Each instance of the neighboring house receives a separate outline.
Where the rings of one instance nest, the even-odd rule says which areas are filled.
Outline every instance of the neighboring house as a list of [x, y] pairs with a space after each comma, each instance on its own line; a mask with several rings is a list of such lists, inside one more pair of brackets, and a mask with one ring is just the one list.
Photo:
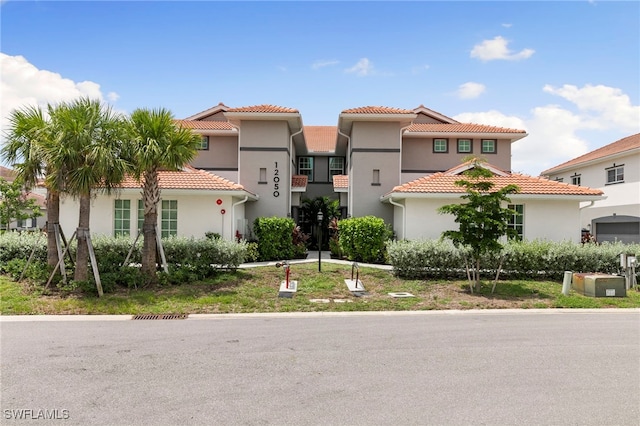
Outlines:
[[580, 212], [580, 222], [584, 231], [590, 233], [598, 242], [615, 241], [640, 243], [640, 134], [635, 134], [624, 138], [544, 171], [540, 174], [548, 179], [602, 189], [607, 198], [582, 204]]
[[[216, 233], [227, 239], [233, 239], [239, 222], [243, 227], [245, 223], [245, 207], [248, 202], [256, 201], [258, 197], [241, 186], [228, 180], [191, 167], [187, 167], [180, 171], [160, 171], [161, 201], [158, 206], [158, 230], [163, 237], [178, 236], [201, 238], [208, 232]], [[97, 191], [91, 208], [90, 227], [92, 234], [117, 235], [127, 235], [134, 238], [142, 228], [144, 214], [140, 183], [131, 177], [122, 182], [121, 189], [109, 195]], [[61, 201], [60, 210], [61, 226], [67, 236], [78, 226], [78, 201], [67, 195]]]
[[[39, 217], [16, 221], [11, 222], [9, 225], [9, 230], [35, 230], [44, 228], [46, 224], [46, 191], [35, 187], [34, 192], [27, 192], [27, 198], [34, 199], [40, 208], [41, 214]], [[9, 182], [13, 182], [17, 176], [17, 172], [11, 169], [1, 166], [0, 167], [0, 178], [1, 178]]]
[[[507, 206], [516, 212], [510, 221], [510, 225], [518, 234], [519, 238], [528, 240], [539, 239], [576, 242], [580, 241], [579, 202], [602, 200], [602, 191], [548, 180], [536, 177], [506, 172], [492, 165], [484, 163], [479, 166], [491, 171], [495, 175], [491, 178], [495, 191], [511, 184], [517, 185], [520, 192], [508, 195], [512, 203]], [[437, 213], [439, 208], [447, 204], [462, 203], [461, 196], [465, 194], [465, 188], [454, 183], [463, 178], [462, 174], [474, 166], [471, 161], [446, 171], [426, 176], [396, 187], [381, 198], [383, 202], [394, 206], [394, 229], [399, 239], [439, 239], [443, 231], [458, 228], [453, 215]]]

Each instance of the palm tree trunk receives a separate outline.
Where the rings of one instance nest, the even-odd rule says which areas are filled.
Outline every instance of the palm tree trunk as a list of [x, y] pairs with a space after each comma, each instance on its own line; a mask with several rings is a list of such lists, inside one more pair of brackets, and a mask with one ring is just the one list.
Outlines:
[[160, 191], [157, 170], [154, 169], [144, 174], [143, 189], [144, 215], [143, 230], [143, 235], [144, 239], [143, 243], [142, 260], [142, 272], [152, 284], [156, 282], [156, 270], [157, 248], [156, 236], [158, 212], [157, 211], [157, 206], [160, 201]]
[[76, 267], [74, 277], [74, 281], [87, 281], [88, 277], [88, 269], [89, 253], [86, 235], [89, 231], [90, 213], [90, 202], [91, 200], [90, 193], [80, 195], [79, 220], [77, 232], [77, 240]]
[[59, 259], [58, 255], [55, 231], [55, 225], [59, 225], [60, 197], [59, 191], [49, 190], [47, 192], [47, 264], [52, 268], [56, 267]]

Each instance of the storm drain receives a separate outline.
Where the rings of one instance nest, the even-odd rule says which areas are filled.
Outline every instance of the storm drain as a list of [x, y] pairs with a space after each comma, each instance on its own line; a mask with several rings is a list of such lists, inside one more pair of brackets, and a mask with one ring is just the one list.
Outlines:
[[139, 314], [132, 317], [132, 320], [165, 320], [186, 319], [188, 316], [188, 314]]

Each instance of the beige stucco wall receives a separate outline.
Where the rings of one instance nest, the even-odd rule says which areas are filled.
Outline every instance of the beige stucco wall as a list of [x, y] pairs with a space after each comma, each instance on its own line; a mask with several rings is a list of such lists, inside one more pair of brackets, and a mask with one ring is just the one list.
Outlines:
[[[350, 213], [352, 217], [358, 217], [370, 215], [380, 217], [390, 224], [393, 222], [393, 210], [391, 206], [380, 202], [379, 198], [400, 183], [400, 125], [396, 122], [355, 122], [352, 129], [351, 138], [350, 174], [351, 190], [349, 197]], [[379, 170], [379, 185], [373, 182], [373, 170]], [[387, 150], [398, 150], [393, 152]]]
[[[246, 213], [250, 227], [256, 217], [285, 217], [289, 214], [290, 192], [291, 160], [289, 152], [290, 133], [287, 121], [242, 121], [240, 128], [240, 148], [239, 171], [240, 183], [248, 190], [260, 196], [259, 201], [246, 205]], [[260, 182], [260, 168], [266, 168], [266, 182]]]
[[[179, 193], [167, 191], [163, 191], [162, 200], [178, 200], [178, 217], [177, 221], [178, 235], [186, 237], [203, 238], [206, 232], [218, 233], [226, 239], [233, 239], [238, 220], [244, 219], [244, 204], [236, 205], [234, 215], [232, 205], [241, 199], [225, 195], [201, 193]], [[99, 195], [93, 199], [91, 206], [91, 213], [90, 228], [92, 235], [105, 235], [112, 236], [114, 227], [114, 202], [115, 198], [131, 200], [130, 227], [131, 239], [137, 235], [137, 200], [140, 199], [139, 193], [127, 193], [123, 192], [116, 196]], [[65, 235], [69, 238], [77, 227], [78, 219], [78, 202], [70, 197], [65, 197], [60, 206], [60, 222]], [[158, 230], [161, 231], [161, 204], [158, 208]], [[222, 200], [222, 204], [216, 204], [218, 199]], [[226, 210], [223, 215], [221, 209]]]
[[488, 154], [481, 153], [481, 139], [473, 139], [473, 154], [465, 153], [463, 154], [457, 153], [457, 138], [448, 138], [449, 144], [449, 153], [433, 153], [433, 138], [404, 137], [402, 147], [402, 162], [403, 178], [417, 175], [424, 175], [433, 172], [444, 171], [459, 165], [464, 162], [464, 158], [470, 155], [478, 155], [483, 157], [489, 163], [503, 170], [509, 171], [511, 167], [511, 144], [509, 140], [503, 140], [497, 139], [497, 152], [494, 154]]
[[[209, 150], [199, 150], [196, 157], [190, 164], [196, 168], [206, 168], [211, 170], [222, 169], [237, 169], [238, 165], [238, 141], [237, 136], [217, 136], [209, 135]], [[205, 135], [207, 133], [200, 133]]]

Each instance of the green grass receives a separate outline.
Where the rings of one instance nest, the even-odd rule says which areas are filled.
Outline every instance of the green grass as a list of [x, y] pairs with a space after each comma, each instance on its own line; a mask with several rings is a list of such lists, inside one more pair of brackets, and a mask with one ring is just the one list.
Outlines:
[[[235, 273], [221, 273], [214, 278], [200, 282], [143, 289], [119, 289], [102, 297], [84, 294], [71, 294], [59, 291], [44, 292], [40, 285], [13, 282], [5, 276], [0, 276], [0, 314], [59, 314], [222, 313], [344, 311], [382, 311], [512, 308], [640, 308], [640, 292], [632, 289], [625, 298], [595, 298], [579, 295], [572, 291], [567, 297], [561, 294], [561, 282], [513, 280], [499, 281], [494, 295], [490, 294], [492, 281], [483, 282], [480, 293], [469, 294], [467, 281], [425, 280], [403, 280], [386, 271], [364, 267], [360, 268], [360, 278], [369, 294], [363, 297], [356, 297], [349, 292], [344, 280], [350, 278], [350, 267], [327, 263], [322, 265], [322, 273], [318, 273], [316, 263], [291, 265], [291, 280], [298, 280], [298, 292], [291, 298], [278, 298], [279, 283], [284, 279], [283, 270], [270, 267], [239, 270]], [[409, 292], [417, 297], [402, 299], [388, 297], [388, 292]], [[309, 299], [330, 299], [330, 303], [314, 303]]]

